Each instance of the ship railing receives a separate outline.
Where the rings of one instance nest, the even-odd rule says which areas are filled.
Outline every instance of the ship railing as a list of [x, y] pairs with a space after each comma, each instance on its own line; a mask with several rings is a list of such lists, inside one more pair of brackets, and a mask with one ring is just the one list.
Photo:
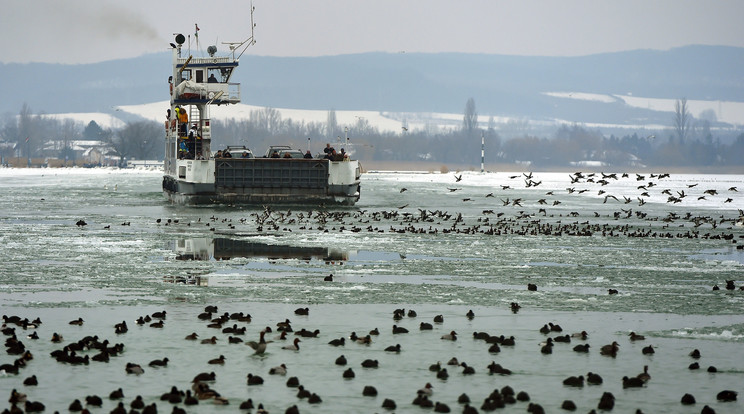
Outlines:
[[178, 87], [176, 91], [177, 95], [174, 101], [177, 104], [206, 103], [236, 103], [240, 102], [240, 83], [222, 83], [216, 84], [212, 83], [202, 84], [192, 84], [193, 87]]

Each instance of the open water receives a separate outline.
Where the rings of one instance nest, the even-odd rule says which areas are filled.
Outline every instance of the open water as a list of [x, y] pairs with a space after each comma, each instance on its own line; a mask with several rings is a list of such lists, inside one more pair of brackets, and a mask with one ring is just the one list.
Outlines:
[[[235, 412], [247, 398], [276, 414], [295, 404], [302, 413], [386, 412], [381, 401], [392, 398], [401, 413], [423, 412], [412, 400], [427, 381], [433, 385], [432, 401], [446, 403], [454, 413], [464, 410], [457, 397], [466, 392], [477, 410], [492, 390], [509, 386], [549, 412], [560, 412], [563, 400], [573, 400], [581, 413], [596, 409], [603, 392], [615, 395], [615, 412], [698, 413], [706, 404], [719, 413], [743, 413], [743, 403], [716, 401], [720, 390], [744, 391], [744, 292], [738, 289], [744, 282], [744, 229], [737, 221], [744, 206], [744, 175], [645, 175], [587, 176], [572, 183], [568, 173], [535, 173], [528, 180], [523, 173], [366, 173], [362, 179], [362, 198], [355, 208], [335, 209], [277, 206], [269, 209], [227, 206], [183, 207], [168, 205], [160, 192], [161, 174], [153, 171], [109, 170], [0, 170], [0, 313], [44, 322], [31, 330], [8, 324], [34, 357], [17, 375], [0, 373], [1, 407], [13, 388], [46, 405], [47, 411], [65, 412], [73, 400], [96, 394], [104, 398], [102, 408], [88, 407], [93, 412], [110, 412], [118, 403], [106, 397], [121, 386], [126, 407], [138, 395], [164, 413], [173, 408], [159, 397], [171, 389], [190, 390], [192, 378], [202, 372], [215, 372], [217, 381], [208, 384], [230, 402], [225, 407], [204, 399], [196, 406], [177, 405], [194, 413]], [[90, 335], [125, 345], [124, 352], [108, 361], [78, 365], [56, 362], [48, 353]], [[207, 305], [218, 305], [219, 313], [250, 313], [251, 323], [230, 321], [223, 326], [245, 327], [244, 341], [257, 340], [262, 329], [272, 327], [266, 353], [258, 356], [245, 344], [228, 344], [229, 335], [197, 318]], [[317, 338], [301, 338], [299, 352], [281, 349], [297, 335], [279, 341], [276, 323], [289, 319], [294, 330], [320, 330]], [[516, 345], [491, 354], [487, 343], [472, 338], [475, 331], [515, 337]], [[555, 344], [552, 354], [542, 354], [540, 344], [548, 338], [584, 330], [589, 339]], [[312, 405], [285, 385], [291, 375], [323, 399]], [[563, 379], [592, 372], [602, 375], [603, 385], [563, 386]], [[137, 317], [167, 310], [163, 329], [134, 324]], [[643, 388], [623, 388], [621, 378], [638, 375], [646, 364], [651, 378]], [[380, 330], [368, 346], [348, 340], [352, 331], [364, 337], [373, 327]], [[451, 376], [443, 381], [427, 368], [440, 360]], [[463, 375], [463, 367], [445, 365], [453, 356], [475, 368], [474, 375]], [[529, 402], [518, 402], [497, 410], [504, 413], [526, 412]], [[620, 345], [616, 358], [600, 355], [600, 348], [615, 341]], [[487, 366], [493, 361], [512, 371], [512, 375], [490, 375]], [[216, 345], [183, 339], [194, 331], [202, 338], [218, 337]], [[393, 320], [394, 309], [416, 310], [417, 316]], [[544, 336], [538, 330], [549, 321], [564, 329]], [[128, 362], [143, 365], [144, 375], [126, 374]], [[285, 363], [288, 376], [269, 375], [269, 368]], [[248, 373], [264, 377], [264, 385], [246, 385]], [[168, 367], [150, 368], [148, 362], [168, 356]], [[129, 332], [116, 335], [114, 325], [126, 320]], [[685, 392], [698, 401], [689, 407], [679, 402]], [[366, 385], [377, 387], [377, 397], [362, 396]], [[579, 343], [591, 344], [587, 354], [571, 351]], [[206, 361], [224, 354], [226, 365], [210, 365]], [[362, 368], [364, 359], [379, 360], [379, 368]], [[12, 363], [18, 356], [1, 353], [0, 364]], [[38, 386], [24, 386], [22, 380], [36, 374]], [[346, 337], [345, 346], [331, 347], [329, 340]], [[345, 368], [333, 363], [342, 353], [349, 362]], [[341, 378], [349, 366], [357, 374], [353, 380]], [[384, 352], [386, 346], [401, 344], [401, 353]], [[406, 327], [410, 333], [392, 334], [393, 325]], [[64, 337], [62, 344], [49, 341], [55, 331]], [[299, 307], [309, 307], [309, 316], [294, 315]], [[433, 330], [419, 331], [421, 321], [433, 324]], [[735, 280], [736, 290], [725, 290], [726, 280]], [[440, 339], [454, 329], [457, 341]], [[646, 336], [631, 343], [630, 331]], [[522, 306], [516, 314], [510, 310], [512, 301]], [[78, 354], [92, 356], [98, 351], [85, 349]], [[67, 324], [81, 316], [83, 326]], [[687, 355], [699, 348], [700, 360]], [[433, 323], [435, 315], [443, 315], [443, 323]], [[651, 344], [655, 354], [641, 354]], [[25, 338], [36, 330], [39, 340]], [[701, 369], [688, 369], [697, 360]]]

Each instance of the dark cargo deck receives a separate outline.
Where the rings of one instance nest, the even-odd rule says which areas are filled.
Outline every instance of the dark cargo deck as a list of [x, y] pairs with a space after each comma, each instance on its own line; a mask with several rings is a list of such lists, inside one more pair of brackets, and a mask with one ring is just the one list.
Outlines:
[[229, 189], [235, 192], [254, 192], [258, 189], [271, 190], [281, 193], [286, 192], [281, 189], [291, 189], [303, 192], [325, 192], [328, 187], [328, 161], [316, 159], [294, 159], [235, 158], [231, 159], [217, 159], [215, 166], [215, 184], [218, 189]]

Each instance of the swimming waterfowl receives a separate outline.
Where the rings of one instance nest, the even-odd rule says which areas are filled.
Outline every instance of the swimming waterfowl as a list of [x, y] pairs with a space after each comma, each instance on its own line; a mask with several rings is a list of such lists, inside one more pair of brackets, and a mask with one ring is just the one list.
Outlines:
[[342, 377], [348, 379], [353, 378], [355, 377], [355, 373], [353, 372], [352, 368], [348, 368], [347, 370], [343, 372]]
[[403, 327], [398, 327], [397, 325], [393, 325], [392, 332], [394, 334], [401, 334], [410, 332], [405, 328]]
[[309, 308], [307, 307], [303, 308], [298, 308], [293, 312], [297, 315], [309, 315]]
[[362, 360], [361, 366], [367, 368], [378, 368], [379, 364], [378, 360], [366, 359], [363, 362]]
[[364, 387], [362, 393], [363, 396], [374, 396], [378, 395], [378, 393], [375, 387], [373, 386], [368, 385]]
[[440, 402], [436, 402], [434, 406], [434, 412], [443, 413], [450, 413], [451, 409], [445, 404]]
[[573, 338], [580, 338], [581, 340], [585, 340], [588, 338], [588, 334], [586, 331], [582, 331], [577, 333], [572, 333], [571, 336]]
[[157, 312], [155, 312], [151, 314], [152, 318], [162, 319], [166, 319], [166, 315], [167, 313], [164, 309], [163, 311]]
[[345, 342], [345, 338], [343, 337], [335, 339], [334, 339], [328, 342], [329, 345], [336, 346], [344, 346]]
[[475, 370], [473, 367], [469, 366], [464, 362], [463, 362], [460, 364], [463, 368], [462, 374], [466, 375], [470, 375], [475, 374]]
[[429, 366], [429, 371], [436, 372], [440, 371], [441, 369], [441, 362], [438, 361], [438, 362]]
[[298, 391], [296, 395], [296, 397], [300, 399], [309, 398], [312, 394], [310, 391], [305, 389], [304, 386], [300, 385], [298, 387]]
[[294, 377], [291, 377], [287, 380], [286, 385], [288, 387], [295, 388], [300, 386], [299, 380], [296, 376], [292, 376]]
[[433, 325], [429, 323], [423, 322], [421, 322], [420, 325], [420, 330], [433, 330]]
[[340, 355], [335, 361], [336, 366], [337, 365], [341, 365], [342, 366], [347, 364], [347, 361], [344, 355]]
[[260, 337], [258, 342], [252, 341], [246, 342], [246, 345], [250, 346], [254, 350], [255, 354], [263, 354], [266, 350], [267, 344], [264, 338], [265, 334], [265, 330], [260, 332]]
[[698, 359], [701, 357], [700, 351], [697, 349], [695, 349], [688, 355], [693, 358]]
[[195, 383], [212, 382], [216, 380], [216, 374], [213, 372], [203, 372], [198, 374], [192, 379], [192, 383], [197, 384]]
[[117, 390], [112, 391], [109, 395], [109, 399], [114, 400], [120, 399], [124, 398], [124, 394], [122, 388], [118, 388]]
[[438, 323], [443, 323], [443, 315], [439, 314], [441, 315], [437, 315], [433, 318], [433, 322]]
[[423, 408], [429, 408], [433, 407], [433, 403], [429, 400], [427, 395], [419, 394], [417, 394], [412, 403], [414, 405], [418, 405]]
[[417, 394], [431, 396], [433, 393], [433, 387], [431, 383], [426, 383], [425, 386], [418, 390], [417, 389]]
[[455, 365], [455, 366], [460, 364], [457, 358], [456, 357], [452, 357], [447, 363], [447, 365]]
[[286, 375], [287, 371], [287, 369], [286, 365], [282, 363], [281, 365], [274, 367], [273, 367], [269, 370], [269, 374], [272, 375]]
[[247, 376], [247, 385], [259, 385], [263, 384], [264, 380], [260, 376], [249, 373]]
[[144, 408], [145, 405], [141, 395], [137, 395], [134, 400], [130, 403], [130, 407], [138, 410]]
[[90, 406], [101, 407], [103, 403], [103, 401], [99, 396], [95, 395], [90, 395], [85, 397], [86, 403], [86, 405]]
[[184, 405], [190, 406], [192, 405], [196, 405], [199, 403], [198, 398], [193, 395], [192, 396], [191, 390], [186, 390], [185, 395], [183, 401]]
[[736, 401], [738, 393], [736, 391], [730, 390], [723, 390], [718, 393], [716, 397], [718, 401]]
[[584, 379], [583, 375], [579, 375], [581, 376], [571, 376], [563, 380], [563, 385], [574, 387], [583, 387], [584, 385]]
[[635, 377], [629, 377], [625, 376], [622, 378], [622, 382], [623, 388], [633, 388], [642, 387], [645, 383], [644, 381], [639, 378]]
[[396, 402], [395, 404], [394, 400], [386, 398], [383, 402], [381, 407], [390, 410], [395, 410], [397, 407]]
[[552, 338], [548, 338], [545, 342], [541, 344], [541, 347], [540, 352], [544, 354], [552, 354], [553, 342]]
[[448, 334], [443, 335], [442, 334], [441, 339], [445, 340], [449, 340], [453, 341], [457, 340], [456, 332], [454, 331], [452, 331]]
[[590, 345], [588, 344], [580, 344], [573, 347], [573, 351], [581, 353], [588, 353], [589, 351]]
[[616, 342], [614, 340], [612, 344], [602, 346], [600, 350], [600, 354], [603, 355], [613, 357], [613, 358], [617, 356], [617, 353], [619, 349], [619, 344]]
[[654, 347], [651, 345], [645, 346], [647, 347], [642, 348], [642, 354], [646, 355], [649, 354], [654, 354], [655, 352]]
[[125, 370], [127, 374], [132, 374], [139, 375], [144, 373], [143, 369], [140, 365], [128, 362], [126, 365]]
[[613, 394], [609, 392], [604, 392], [600, 399], [599, 404], [598, 402], [597, 408], [600, 410], [604, 410], [609, 411], [613, 409], [614, 408], [615, 398]]
[[436, 375], [438, 379], [441, 379], [446, 380], [448, 377], [449, 376], [446, 368], [443, 368], [439, 371], [438, 371]]
[[84, 322], [85, 321], [81, 318], [78, 318], [78, 319], [70, 321], [69, 324], [69, 325], [73, 325], [82, 326]]
[[469, 310], [466, 314], [466, 316], [467, 318], [472, 320], [475, 316], [474, 312], [471, 310], [473, 309]]
[[224, 365], [225, 361], [225, 359], [224, 355], [220, 355], [218, 358], [210, 359], [208, 362], [208, 364], [215, 364]]
[[641, 340], [645, 340], [645, 336], [637, 334], [634, 332], [630, 332], [629, 337], [631, 341]]
[[380, 334], [378, 328], [375, 328], [369, 331], [369, 335], [378, 335]]
[[398, 353], [401, 351], [401, 347], [400, 344], [398, 344], [389, 346], [384, 350], [387, 352], [393, 352]]
[[694, 396], [688, 393], [685, 393], [681, 399], [681, 404], [686, 405], [692, 405], [696, 403]]
[[79, 412], [83, 410], [83, 407], [81, 401], [78, 399], [76, 399], [69, 405], [68, 410], [72, 412]]
[[148, 365], [152, 367], [166, 367], [169, 360], [166, 356], [165, 358], [161, 359], [152, 360]]
[[213, 345], [217, 343], [218, 338], [215, 337], [217, 336], [213, 336], [210, 338], [204, 339], [199, 343], [204, 344], [213, 344]]
[[292, 344], [289, 344], [282, 347], [282, 349], [297, 351], [301, 350], [300, 349], [299, 344], [301, 341], [299, 338], [295, 338]]
[[303, 328], [299, 331], [295, 332], [295, 336], [296, 335], [307, 338], [312, 338], [316, 337], [320, 334], [320, 330], [318, 329], [313, 330], [315, 331], [310, 331]]
[[308, 403], [311, 404], [317, 404], [322, 402], [322, 400], [318, 394], [314, 393], [312, 393], [308, 398]]
[[601, 376], [597, 374], [590, 372], [589, 371], [586, 378], [586, 382], [591, 385], [599, 385], [603, 383], [603, 380]]
[[562, 409], [568, 411], [575, 411], [577, 407], [576, 406], [574, 402], [570, 400], [564, 400], [561, 406]]
[[23, 382], [24, 385], [27, 386], [36, 386], [38, 385], [38, 381], [36, 375], [32, 375], [31, 377], [26, 378]]
[[645, 365], [644, 366], [643, 372], [637, 375], [637, 379], [638, 378], [644, 382], [644, 383], [649, 381], [651, 378], [650, 374], [648, 374], [648, 367], [649, 366]]
[[488, 373], [492, 375], [494, 374], [503, 375], [511, 375], [511, 370], [505, 368], [493, 361], [491, 361], [491, 363], [485, 368], [488, 368]]

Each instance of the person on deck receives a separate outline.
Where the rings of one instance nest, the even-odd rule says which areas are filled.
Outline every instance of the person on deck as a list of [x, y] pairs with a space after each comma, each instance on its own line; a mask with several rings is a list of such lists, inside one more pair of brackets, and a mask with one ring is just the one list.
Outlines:
[[180, 127], [180, 132], [184, 135], [186, 135], [186, 130], [188, 122], [188, 116], [185, 109], [180, 106], [176, 108], [178, 120], [179, 120], [180, 124], [179, 129]]
[[304, 158], [307, 159], [312, 159], [313, 157], [310, 151], [311, 150], [307, 150], [305, 154], [304, 153]]
[[331, 143], [327, 143], [326, 146], [323, 151], [326, 155], [326, 157], [333, 153], [336, 150], [329, 144]]

